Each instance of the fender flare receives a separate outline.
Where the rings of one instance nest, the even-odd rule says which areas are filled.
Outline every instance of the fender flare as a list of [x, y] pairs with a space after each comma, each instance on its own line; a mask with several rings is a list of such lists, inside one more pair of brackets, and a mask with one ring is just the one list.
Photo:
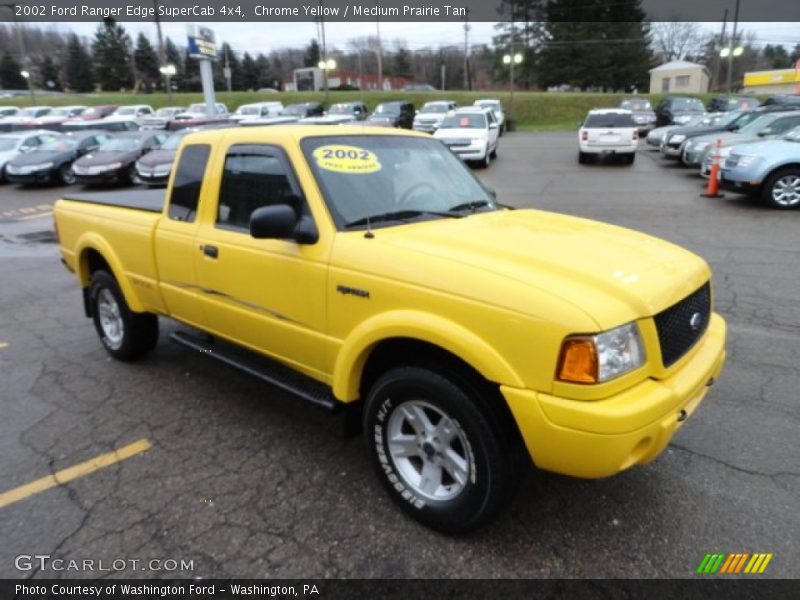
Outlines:
[[451, 353], [470, 365], [487, 380], [515, 387], [524, 387], [523, 381], [497, 350], [472, 332], [461, 325], [445, 318], [425, 312], [409, 310], [399, 310], [380, 314], [360, 323], [345, 339], [336, 358], [333, 374], [333, 393], [336, 398], [344, 402], [351, 402], [358, 399], [363, 368], [373, 348], [382, 341], [399, 338], [412, 339], [431, 344]]
[[79, 237], [76, 244], [76, 252], [79, 278], [81, 284], [84, 288], [90, 286], [90, 275], [86, 258], [88, 250], [93, 250], [99, 253], [108, 264], [114, 277], [119, 285], [127, 304], [133, 312], [145, 312], [145, 308], [139, 299], [130, 281], [126, 276], [121, 262], [109, 243], [97, 233], [87, 232]]

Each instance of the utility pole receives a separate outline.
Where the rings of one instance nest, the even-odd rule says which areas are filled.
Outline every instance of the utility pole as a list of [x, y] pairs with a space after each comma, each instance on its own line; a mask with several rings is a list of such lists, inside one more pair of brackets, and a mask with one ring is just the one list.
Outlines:
[[444, 91], [446, 87], [446, 65], [442, 63], [441, 68], [441, 91]]
[[[159, 67], [161, 68], [166, 66], [165, 50], [164, 45], [161, 25], [159, 15], [159, 0], [153, 0], [154, 10], [154, 19], [157, 31], [158, 49]], [[168, 92], [171, 93], [169, 89], [170, 82], [169, 81], [169, 77], [165, 76]]]
[[380, 24], [379, 19], [376, 19], [377, 43], [377, 57], [378, 79], [378, 87], [380, 91], [383, 91], [383, 77], [382, 54], [381, 39], [380, 28]]
[[329, 103], [329, 90], [328, 67], [328, 63], [325, 32], [323, 1], [319, 0], [321, 36], [322, 43], [322, 47], [323, 79], [323, 83], [325, 95], [324, 100], [326, 105]]
[[728, 8], [725, 8], [724, 12], [721, 35], [720, 38], [720, 48], [715, 48], [714, 50], [716, 54], [716, 65], [714, 77], [714, 84], [713, 88], [719, 91], [721, 87], [719, 81], [721, 66], [721, 58], [719, 54], [720, 49], [725, 47], [725, 39], [727, 20], [728, 12]]
[[230, 67], [229, 58], [228, 46], [226, 44], [225, 49], [225, 65], [223, 71], [224, 76], [226, 80], [227, 87], [227, 91], [230, 92], [232, 91], [232, 72]]
[[730, 51], [728, 55], [727, 75], [726, 88], [727, 94], [731, 94], [732, 82], [732, 72], [734, 53], [737, 41], [736, 40], [740, 0], [736, 0], [734, 16], [733, 29], [730, 47]]
[[464, 27], [464, 90], [471, 90], [469, 71], [469, 45], [468, 36], [470, 29], [467, 15], [466, 17], [465, 15], [463, 29]]

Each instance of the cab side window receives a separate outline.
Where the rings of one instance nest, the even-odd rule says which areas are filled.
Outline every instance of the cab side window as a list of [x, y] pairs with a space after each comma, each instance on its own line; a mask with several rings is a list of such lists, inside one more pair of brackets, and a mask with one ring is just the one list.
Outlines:
[[258, 147], [233, 147], [226, 156], [219, 196], [217, 225], [221, 227], [249, 230], [250, 217], [257, 208], [277, 204], [289, 204], [299, 213], [301, 208], [295, 186], [285, 162], [277, 150]]

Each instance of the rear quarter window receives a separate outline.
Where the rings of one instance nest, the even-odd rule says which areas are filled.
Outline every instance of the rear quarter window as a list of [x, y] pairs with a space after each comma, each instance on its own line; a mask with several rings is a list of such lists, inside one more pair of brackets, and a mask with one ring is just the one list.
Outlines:
[[178, 162], [170, 198], [168, 213], [170, 219], [188, 222], [193, 222], [196, 215], [203, 178], [210, 153], [210, 146], [205, 144], [198, 144], [194, 145], [188, 145], [183, 149]]

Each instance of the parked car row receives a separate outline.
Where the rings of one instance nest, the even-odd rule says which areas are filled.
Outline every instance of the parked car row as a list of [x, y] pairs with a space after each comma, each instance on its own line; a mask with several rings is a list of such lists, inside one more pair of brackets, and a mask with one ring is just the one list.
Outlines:
[[749, 98], [731, 97], [727, 103], [718, 102], [713, 105], [723, 110], [732, 107], [729, 111], [695, 116], [682, 126], [674, 124], [654, 129], [647, 135], [647, 143], [660, 151], [665, 159], [677, 160], [684, 167], [696, 169], [706, 179], [712, 175], [715, 162], [718, 166], [716, 174], [720, 187], [733, 192], [756, 196], [772, 207], [782, 209], [800, 208], [800, 97], [775, 96], [760, 106], [753, 106]]
[[[157, 110], [146, 104], [133, 105], [73, 106], [56, 108], [44, 106], [21, 108], [10, 106], [0, 106], [0, 132], [41, 129], [60, 131], [76, 131], [88, 129], [100, 129], [108, 131], [131, 131], [141, 129], [162, 129], [171, 131], [225, 122], [233, 122], [248, 126], [269, 125], [296, 121], [311, 124], [337, 124], [362, 120], [372, 125], [408, 128], [434, 133], [447, 113], [458, 107], [455, 101], [436, 101], [427, 103], [418, 111], [411, 102], [402, 100], [382, 102], [371, 113], [365, 103], [359, 101], [334, 103], [326, 111], [320, 102], [304, 102], [285, 105], [277, 100], [243, 104], [231, 114], [224, 103], [216, 103], [210, 114], [205, 103], [194, 103], [187, 107], [177, 106], [164, 107]], [[505, 119], [500, 101], [491, 98], [475, 101], [475, 106], [492, 109], [499, 126], [499, 135], [503, 133]]]
[[[0, 134], [0, 179], [21, 184], [61, 183], [65, 184], [142, 183], [151, 186], [161, 186], [167, 183], [181, 138], [189, 132], [210, 128], [290, 123], [327, 124], [362, 121], [369, 125], [412, 128], [417, 114], [410, 102], [398, 101], [381, 103], [371, 115], [362, 101], [333, 104], [327, 114], [319, 103], [300, 103], [284, 107], [279, 101], [242, 105], [231, 117], [223, 104], [216, 105], [216, 115], [205, 115], [205, 104], [191, 105], [188, 109], [169, 107], [153, 111], [144, 105], [139, 105], [93, 110], [94, 115], [84, 119], [85, 112], [60, 124], [61, 131], [46, 129], [19, 129]], [[443, 111], [429, 131], [463, 160], [487, 167], [497, 155], [499, 134], [502, 130], [502, 109], [497, 101], [487, 100], [470, 107], [457, 108], [455, 102], [442, 102]], [[78, 107], [65, 107], [59, 117]], [[37, 107], [27, 113], [26, 119], [41, 109]], [[42, 120], [43, 114], [33, 117]]]

